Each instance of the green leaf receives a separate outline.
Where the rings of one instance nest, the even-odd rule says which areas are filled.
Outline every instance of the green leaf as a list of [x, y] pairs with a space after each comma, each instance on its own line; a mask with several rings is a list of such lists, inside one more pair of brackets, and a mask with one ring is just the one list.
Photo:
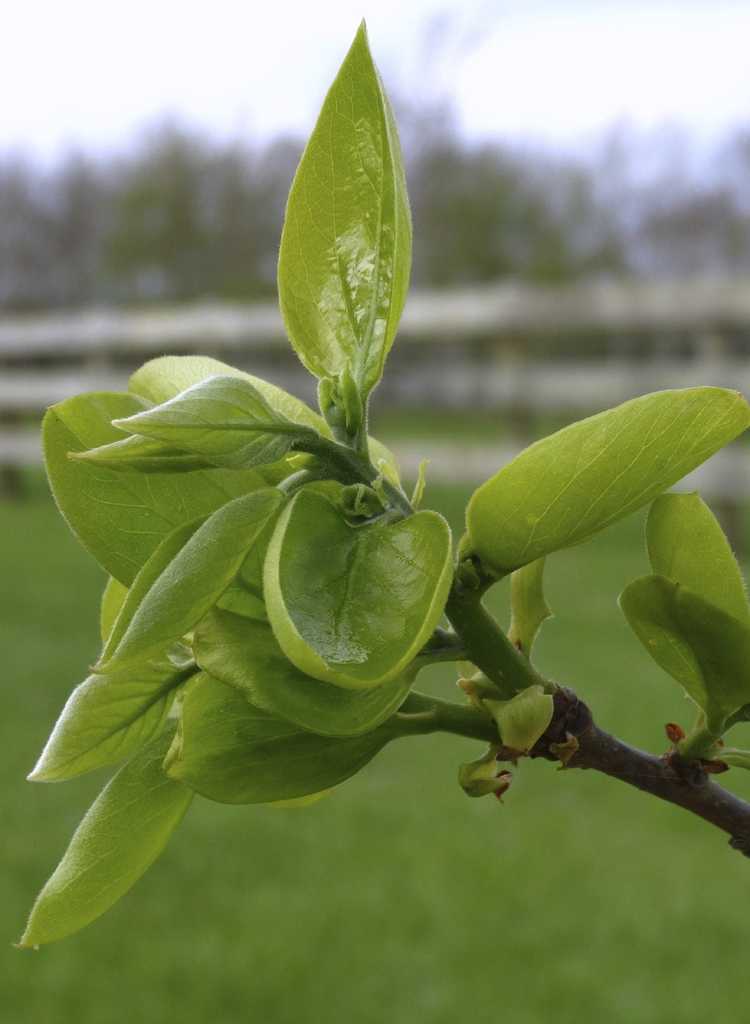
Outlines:
[[[116, 646], [99, 665], [97, 670], [109, 673], [145, 660], [190, 631], [216, 602], [235, 577], [248, 551], [260, 533], [266, 521], [283, 502], [282, 494], [270, 488], [234, 500], [212, 514], [189, 538], [173, 557], [157, 576], [162, 560], [158, 555], [155, 565], [147, 565], [144, 570], [145, 577], [142, 597], [132, 614], [129, 599], [125, 602], [121, 615], [128, 614], [129, 620]], [[137, 579], [134, 585], [134, 601], [141, 596], [141, 583]], [[170, 541], [168, 547], [178, 548], [184, 534]], [[119, 619], [114, 628], [115, 635], [120, 633]]]
[[[131, 377], [129, 387], [132, 392], [155, 404], [166, 402], [195, 384], [215, 376], [229, 376], [247, 381], [259, 392], [274, 411], [297, 424], [311, 428], [327, 438], [331, 438], [331, 430], [325, 420], [302, 401], [273, 384], [212, 358], [195, 356], [163, 356], [147, 362]], [[395, 455], [384, 445], [371, 436], [369, 444], [372, 461], [392, 483], [399, 484], [399, 474]], [[298, 467], [305, 464], [308, 455], [295, 455], [284, 460]]]
[[634, 580], [621, 594], [619, 603], [630, 625], [652, 658], [681, 685], [692, 699], [706, 714], [710, 729], [716, 736], [721, 732], [727, 716], [750, 700], [750, 631], [747, 626], [685, 587], [663, 577], [654, 575]]
[[96, 447], [121, 437], [121, 433], [111, 426], [111, 419], [130, 415], [145, 408], [144, 401], [132, 395], [112, 393], [93, 393], [75, 397], [51, 407], [44, 418], [43, 433], [46, 467], [54, 497], [64, 518], [83, 545], [111, 575], [127, 587], [162, 538], [180, 524], [210, 513], [234, 497], [268, 486], [261, 471], [237, 472], [219, 469], [188, 474], [149, 474], [115, 471], [68, 458], [68, 452]]
[[105, 645], [115, 621], [126, 598], [128, 589], [112, 577], [109, 577], [101, 598], [100, 611], [100, 632], [102, 644]]
[[65, 705], [37, 763], [28, 777], [29, 781], [44, 782], [62, 781], [120, 761], [129, 756], [160, 732], [164, 725], [180, 686], [195, 672], [195, 668], [179, 668], [165, 657], [157, 662], [151, 662], [136, 669], [106, 676], [92, 675], [75, 688]]
[[192, 797], [191, 790], [165, 775], [161, 765], [172, 736], [166, 735], [140, 752], [118, 772], [104, 789], [80, 823], [60, 863], [36, 900], [20, 945], [25, 948], [34, 947], [61, 939], [83, 928], [109, 909], [144, 873], [163, 850], [170, 836], [186, 812]]
[[166, 762], [167, 772], [207, 798], [226, 803], [266, 803], [292, 799], [327, 790], [351, 777], [373, 758], [394, 735], [387, 724], [362, 736], [347, 738], [322, 737], [300, 729], [253, 706], [240, 691], [203, 673], [189, 683], [184, 701], [178, 736]]
[[742, 622], [750, 624], [750, 610], [741, 573], [728, 541], [714, 515], [697, 493], [685, 494], [666, 494], [658, 498], [651, 507], [646, 526], [647, 547], [653, 572], [683, 585]]
[[190, 472], [202, 469], [213, 468], [216, 464], [203, 457], [187, 452], [181, 451], [160, 441], [135, 435], [81, 452], [75, 452], [70, 455], [74, 460], [105, 467], [110, 469], [130, 472], [159, 473]]
[[272, 464], [282, 459], [296, 443], [319, 436], [308, 427], [300, 426], [274, 410], [255, 387], [247, 381], [229, 376], [219, 376], [198, 383], [164, 403], [130, 417], [113, 421], [114, 425], [134, 435], [141, 435], [203, 457], [216, 465], [237, 469]]
[[363, 688], [381, 685], [400, 676], [430, 637], [443, 612], [452, 576], [450, 528], [439, 514], [426, 510], [394, 523], [385, 517], [362, 526], [351, 526], [338, 508], [322, 495], [306, 489], [295, 496], [280, 518], [267, 553], [264, 575], [264, 594], [270, 623], [284, 653], [302, 673], [342, 687]]
[[534, 641], [544, 621], [553, 615], [545, 600], [543, 588], [544, 559], [540, 559], [512, 573], [511, 580], [511, 619], [508, 638], [526, 655], [531, 655]]
[[531, 445], [473, 494], [467, 510], [467, 525], [473, 549], [488, 568], [501, 576], [554, 551], [580, 542], [645, 505], [750, 426], [750, 409], [740, 393], [711, 386], [681, 390], [665, 391], [638, 398], [574, 424]]
[[746, 769], [750, 769], [750, 751], [733, 748], [722, 748], [720, 754], [719, 759], [732, 767], [740, 767]]
[[521, 691], [508, 701], [482, 700], [483, 704], [491, 713], [497, 724], [502, 742], [507, 748], [527, 754], [547, 729], [553, 717], [554, 705], [552, 696], [544, 692], [543, 687], [534, 685]]
[[147, 595], [156, 584], [159, 578], [206, 520], [204, 517], [179, 526], [164, 538], [138, 572], [122, 603], [105, 643], [99, 660], [103, 663], [111, 658], [131, 623], [134, 616]]
[[417, 670], [409, 670], [392, 682], [367, 690], [348, 690], [320, 681], [302, 673], [284, 656], [268, 624], [215, 609], [202, 620], [194, 634], [194, 648], [196, 659], [201, 668], [222, 682], [237, 688], [257, 707], [315, 733], [326, 736], [355, 736], [373, 730], [399, 709], [410, 689]]
[[280, 304], [291, 342], [307, 369], [319, 378], [337, 378], [349, 370], [364, 397], [377, 384], [394, 337], [407, 292], [411, 257], [411, 226], [405, 178], [394, 118], [372, 59], [363, 23], [326, 98], [317, 123], [303, 155], [290, 192], [281, 242], [278, 278]]

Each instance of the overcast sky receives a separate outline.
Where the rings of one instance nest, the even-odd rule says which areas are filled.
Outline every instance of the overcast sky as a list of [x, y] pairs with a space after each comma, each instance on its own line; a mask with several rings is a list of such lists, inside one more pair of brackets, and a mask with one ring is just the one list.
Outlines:
[[19, 146], [48, 158], [72, 143], [98, 150], [125, 145], [137, 127], [167, 112], [222, 136], [240, 132], [264, 138], [285, 130], [305, 135], [310, 130], [324, 93], [363, 15], [367, 18], [371, 42], [388, 87], [427, 97], [442, 96], [452, 99], [461, 129], [469, 136], [495, 136], [570, 148], [584, 143], [615, 121], [648, 131], [667, 122], [679, 123], [700, 140], [711, 142], [736, 122], [750, 123], [750, 0], [385, 0], [262, 0], [129, 0], [125, 3], [102, 0], [0, 0], [3, 14], [0, 47], [0, 151]]

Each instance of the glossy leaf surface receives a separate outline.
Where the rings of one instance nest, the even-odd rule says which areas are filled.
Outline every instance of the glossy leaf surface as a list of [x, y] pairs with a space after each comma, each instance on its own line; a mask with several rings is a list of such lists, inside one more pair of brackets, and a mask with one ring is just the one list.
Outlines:
[[144, 408], [144, 401], [132, 395], [112, 393], [93, 393], [72, 398], [50, 408], [44, 418], [43, 435], [46, 468], [55, 499], [62, 514], [77, 537], [109, 574], [128, 586], [161, 539], [182, 523], [210, 513], [236, 496], [267, 486], [265, 478], [259, 471], [236, 472], [220, 469], [188, 474], [147, 474], [115, 471], [68, 458], [68, 453], [98, 446], [122, 437], [121, 432], [111, 426], [111, 419], [130, 415]]
[[282, 514], [269, 547], [264, 570], [264, 594], [269, 620], [283, 652], [305, 674], [343, 687], [364, 688], [384, 684], [401, 675], [431, 635], [442, 614], [452, 576], [450, 531], [444, 519], [434, 512], [422, 511], [396, 523], [381, 519], [367, 525], [351, 527], [338, 508], [325, 497], [307, 489], [299, 493]]
[[366, 32], [362, 25], [326, 98], [317, 123], [303, 155], [290, 192], [281, 244], [278, 279], [281, 310], [293, 345], [304, 365], [318, 378], [336, 378], [348, 368], [364, 396], [381, 378], [385, 359], [392, 344], [407, 292], [411, 257], [411, 228], [407, 193], [399, 142], [393, 116], [368, 47]]
[[309, 428], [298, 425], [273, 409], [258, 390], [248, 381], [230, 376], [218, 376], [198, 383], [164, 403], [130, 417], [116, 420], [115, 426], [132, 434], [145, 436], [206, 458], [216, 465], [231, 468], [251, 468], [279, 461], [288, 453], [292, 445], [306, 436], [317, 436]]
[[719, 608], [743, 622], [750, 623], [750, 613], [743, 580], [735, 557], [724, 533], [712, 512], [697, 493], [661, 495], [652, 505], [646, 524], [647, 548], [653, 572], [685, 586]]
[[[268, 488], [234, 500], [212, 514], [192, 535], [160, 573], [148, 565], [145, 571], [150, 585], [141, 598], [114, 650], [99, 666], [100, 671], [111, 672], [147, 659], [169, 643], [178, 640], [192, 629], [215, 603], [237, 574], [248, 550], [283, 499], [276, 489]], [[123, 612], [130, 604], [126, 601]]]
[[631, 627], [654, 660], [684, 687], [686, 692], [705, 713], [714, 732], [720, 732], [725, 718], [750, 700], [750, 630], [736, 619], [686, 588], [664, 577], [655, 575], [640, 578], [629, 585], [620, 596], [620, 605]]
[[750, 426], [750, 409], [740, 393], [719, 388], [703, 387], [650, 394], [576, 423], [530, 446], [476, 491], [467, 509], [467, 525], [473, 548], [488, 568], [501, 575], [518, 568], [551, 552], [578, 543], [643, 506]]
[[268, 624], [215, 609], [207, 615], [196, 630], [194, 638], [195, 655], [200, 667], [219, 680], [240, 690], [255, 706], [315, 733], [327, 736], [353, 736], [367, 732], [377, 727], [399, 708], [409, 691], [416, 672], [412, 671], [390, 683], [369, 690], [349, 690], [320, 681], [302, 673], [284, 656]]
[[189, 806], [192, 796], [191, 789], [165, 775], [162, 764], [170, 737], [165, 736], [141, 751], [116, 774], [91, 807], [79, 825], [60, 863], [36, 900], [21, 942], [23, 947], [33, 947], [61, 939], [83, 928], [109, 909], [140, 878], [159, 855]]
[[189, 684], [184, 701], [179, 733], [167, 762], [168, 775], [183, 781], [197, 792], [213, 800], [226, 803], [264, 803], [294, 799], [331, 788], [351, 777], [373, 758], [392, 736], [387, 724], [362, 736], [351, 738], [328, 738], [302, 730], [253, 706], [240, 691], [202, 673]]

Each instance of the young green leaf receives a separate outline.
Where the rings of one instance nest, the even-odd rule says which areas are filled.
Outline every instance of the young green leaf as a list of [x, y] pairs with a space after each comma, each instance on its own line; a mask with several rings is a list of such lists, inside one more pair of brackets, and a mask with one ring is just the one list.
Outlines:
[[115, 621], [126, 598], [128, 589], [111, 576], [108, 581], [103, 592], [100, 605], [100, 632], [102, 644], [105, 645]]
[[206, 520], [206, 516], [178, 527], [164, 538], [138, 572], [122, 603], [108, 635], [99, 660], [103, 663], [112, 657], [138, 609], [146, 596], [155, 585], [159, 578]]
[[180, 780], [205, 797], [224, 803], [266, 803], [297, 798], [329, 789], [351, 777], [376, 755], [393, 736], [387, 724], [362, 736], [347, 738], [331, 738], [316, 735], [255, 708], [240, 691], [203, 673], [191, 680], [186, 692], [178, 734], [165, 764], [169, 776]]
[[467, 525], [473, 549], [488, 569], [502, 576], [553, 551], [579, 543], [646, 504], [750, 426], [750, 409], [740, 393], [711, 386], [649, 394], [578, 422], [531, 445], [474, 493], [467, 508]]
[[203, 457], [218, 466], [239, 469], [275, 463], [284, 457], [295, 443], [319, 436], [308, 427], [300, 426], [274, 410], [250, 382], [230, 376], [210, 378], [193, 386], [164, 403], [130, 417], [113, 421], [115, 426], [132, 434], [141, 435]]
[[[229, 376], [247, 381], [259, 392], [274, 411], [299, 425], [309, 427], [327, 438], [331, 438], [331, 429], [324, 419], [303, 402], [275, 385], [212, 358], [195, 356], [164, 356], [149, 361], [132, 375], [129, 385], [131, 392], [154, 404], [166, 402], [195, 384], [214, 376]], [[369, 437], [369, 447], [372, 461], [389, 481], [398, 485], [400, 480], [397, 462], [392, 452], [375, 438]], [[295, 468], [306, 465], [307, 455], [300, 454], [288, 457], [283, 463]], [[264, 476], [268, 476], [269, 467], [263, 469]], [[268, 477], [268, 483], [279, 482]]]
[[[137, 578], [133, 586], [133, 604], [127, 599], [120, 616], [127, 615], [127, 625], [120, 636], [119, 620], [113, 630], [118, 641], [115, 649], [108, 642], [106, 659], [99, 664], [98, 670], [109, 673], [148, 659], [166, 645], [179, 639], [191, 630], [214, 604], [234, 579], [248, 551], [262, 530], [267, 520], [281, 505], [283, 498], [278, 490], [270, 488], [233, 500], [215, 512], [193, 532], [186, 528], [189, 538], [185, 541], [185, 533], [172, 537], [165, 547], [178, 551], [170, 561], [165, 561], [170, 549], [156, 554], [156, 564], [144, 567], [143, 588]], [[159, 574], [163, 560], [166, 564]]]
[[160, 732], [166, 720], [179, 688], [195, 671], [195, 667], [179, 668], [165, 657], [134, 669], [106, 676], [92, 675], [77, 687], [69, 698], [33, 770], [28, 777], [29, 781], [46, 782], [62, 781], [125, 759]]
[[259, 470], [238, 472], [220, 469], [188, 474], [149, 474], [115, 471], [68, 458], [68, 454], [99, 446], [121, 437], [121, 433], [111, 426], [112, 419], [130, 415], [145, 408], [144, 401], [132, 395], [112, 393], [91, 393], [70, 399], [51, 407], [44, 418], [43, 435], [46, 468], [55, 500], [72, 531], [109, 574], [127, 587], [161, 539], [182, 523], [210, 513], [235, 497], [267, 486], [263, 472]]
[[32, 948], [61, 939], [82, 929], [110, 908], [140, 878], [159, 855], [189, 806], [192, 796], [191, 790], [179, 782], [165, 776], [162, 763], [172, 735], [165, 735], [144, 749], [118, 771], [93, 804], [78, 827], [60, 863], [37, 898], [20, 944], [24, 948]]
[[204, 457], [183, 451], [159, 441], [144, 437], [134, 435], [84, 451], [71, 453], [70, 457], [77, 461], [128, 472], [161, 473], [190, 472], [201, 469], [213, 468], [215, 464]]
[[513, 572], [511, 578], [511, 619], [508, 638], [527, 656], [531, 654], [534, 641], [544, 621], [553, 615], [545, 600], [543, 588], [544, 558], [542, 558]]
[[303, 155], [290, 192], [281, 242], [278, 278], [280, 305], [292, 344], [308, 370], [320, 378], [338, 378], [348, 370], [364, 398], [382, 376], [384, 361], [392, 344], [407, 292], [411, 257], [411, 225], [405, 178], [395, 121], [372, 59], [363, 23], [326, 98], [317, 123]]
[[278, 643], [287, 657], [302, 673], [342, 687], [363, 688], [377, 686], [400, 677], [430, 636], [442, 615], [452, 576], [450, 529], [440, 515], [426, 510], [394, 523], [384, 518], [365, 525], [351, 527], [338, 508], [322, 495], [305, 489], [295, 497], [280, 518], [269, 547], [264, 569], [264, 594], [268, 616]]
[[714, 515], [697, 493], [661, 495], [652, 505], [646, 524], [647, 548], [653, 572], [683, 585], [742, 622], [750, 625], [750, 610], [741, 573], [728, 541]]
[[237, 688], [258, 708], [291, 722], [306, 730], [325, 736], [355, 736], [373, 730], [399, 709], [410, 689], [417, 670], [410, 669], [392, 682], [367, 690], [347, 690], [313, 678], [300, 672], [284, 655], [275, 639], [271, 628], [266, 622], [250, 620], [215, 608], [201, 621], [194, 634], [194, 648], [196, 659], [201, 668], [222, 682]]
[[521, 691], [508, 701], [482, 700], [483, 704], [491, 713], [497, 724], [501, 740], [505, 746], [521, 753], [528, 753], [547, 729], [553, 717], [554, 705], [552, 696], [544, 692], [543, 687], [534, 685]]
[[653, 575], [637, 579], [623, 591], [618, 601], [630, 625], [652, 658], [669, 674], [679, 682], [691, 698], [706, 714], [710, 730], [716, 735], [721, 733], [726, 717], [750, 701], [750, 628], [683, 586], [661, 576]]

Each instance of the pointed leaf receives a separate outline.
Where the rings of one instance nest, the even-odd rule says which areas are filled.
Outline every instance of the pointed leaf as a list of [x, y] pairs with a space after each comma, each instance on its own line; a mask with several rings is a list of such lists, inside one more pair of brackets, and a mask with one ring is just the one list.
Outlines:
[[122, 436], [111, 424], [112, 419], [133, 414], [145, 407], [142, 400], [132, 395], [112, 393], [91, 393], [70, 399], [51, 407], [44, 418], [43, 433], [46, 468], [55, 500], [72, 531], [109, 574], [127, 587], [161, 539], [182, 523], [210, 513], [234, 497], [268, 485], [260, 470], [236, 472], [220, 469], [186, 474], [148, 474], [117, 471], [68, 459], [68, 453], [103, 445]]
[[661, 495], [652, 505], [646, 525], [647, 546], [653, 572], [681, 584], [741, 621], [750, 624], [750, 610], [741, 573], [728, 541], [713, 513], [697, 493]]
[[240, 690], [257, 707], [315, 733], [326, 736], [355, 736], [373, 730], [399, 709], [410, 689], [417, 670], [411, 669], [390, 683], [369, 690], [348, 690], [320, 681], [302, 673], [284, 656], [268, 623], [253, 621], [215, 608], [203, 620], [196, 630], [194, 638], [195, 655], [200, 667], [219, 680]]
[[107, 676], [93, 675], [77, 686], [69, 698], [33, 770], [28, 777], [29, 781], [50, 782], [66, 780], [90, 771], [119, 762], [132, 754], [159, 733], [164, 725], [179, 688], [194, 671], [195, 667], [179, 669], [165, 658], [158, 662], [148, 663], [135, 669]]
[[661, 667], [681, 684], [693, 701], [706, 713], [712, 731], [720, 734], [725, 717], [750, 700], [750, 630], [742, 623], [687, 589], [661, 576], [647, 576], [633, 581], [621, 594], [619, 603], [630, 625], [648, 652]]
[[[303, 402], [275, 385], [212, 358], [195, 356], [163, 356], [147, 362], [131, 377], [129, 387], [133, 393], [155, 404], [160, 404], [169, 400], [193, 385], [214, 376], [229, 376], [247, 381], [258, 391], [275, 412], [300, 425], [309, 427], [326, 437], [331, 437], [330, 428], [324, 419]], [[395, 484], [399, 484], [399, 473], [395, 457], [389, 449], [372, 436], [369, 440], [370, 453], [374, 464], [380, 466], [385, 476]], [[295, 466], [304, 465], [309, 456], [296, 455], [289, 458]], [[269, 479], [269, 484], [276, 481]]]
[[[148, 659], [167, 644], [178, 640], [192, 629], [215, 603], [235, 577], [248, 551], [260, 533], [267, 519], [284, 500], [276, 489], [269, 488], [234, 500], [215, 512], [197, 529], [152, 583], [141, 599], [115, 649], [99, 666], [99, 671], [112, 672]], [[155, 575], [149, 566], [146, 572], [149, 577]], [[122, 612], [130, 606], [127, 600]]]
[[317, 123], [303, 155], [290, 192], [281, 243], [278, 279], [281, 308], [292, 344], [307, 369], [320, 378], [337, 378], [348, 369], [364, 397], [377, 384], [394, 337], [407, 292], [411, 257], [411, 225], [403, 165], [394, 119], [368, 46], [366, 31], [362, 25], [326, 98]]
[[305, 489], [296, 496], [281, 516], [267, 553], [264, 575], [264, 594], [268, 616], [277, 640], [286, 656], [305, 674], [343, 687], [366, 688], [392, 681], [402, 674], [429, 638], [442, 615], [452, 576], [450, 529], [441, 516], [431, 511], [422, 511], [396, 523], [383, 518], [363, 526], [351, 527], [338, 508], [324, 496]]
[[313, 734], [255, 708], [241, 692], [203, 673], [190, 682], [186, 692], [178, 736], [166, 763], [168, 775], [183, 781], [197, 792], [213, 800], [226, 803], [265, 803], [293, 799], [326, 790], [348, 779], [372, 759], [393, 736], [387, 724], [362, 736], [350, 738], [329, 738]]
[[580, 542], [648, 503], [750, 426], [750, 409], [740, 393], [710, 386], [681, 390], [665, 391], [641, 397], [576, 423], [531, 445], [475, 492], [467, 508], [467, 525], [473, 548], [488, 568], [502, 576], [551, 552]]
[[273, 410], [256, 388], [247, 381], [228, 376], [210, 378], [193, 386], [164, 403], [130, 417], [114, 421], [114, 425], [132, 434], [145, 436], [206, 458], [216, 465], [231, 468], [246, 468], [275, 463], [287, 455], [293, 445], [307, 437], [315, 438], [318, 433], [295, 423]]
[[139, 753], [119, 771], [104, 789], [80, 823], [60, 863], [36, 900], [20, 945], [24, 947], [34, 947], [64, 938], [86, 926], [110, 908], [140, 878], [159, 855], [189, 806], [192, 796], [190, 789], [163, 774], [162, 763], [171, 736], [164, 736]]
[[117, 441], [80, 452], [75, 452], [70, 455], [74, 460], [111, 469], [129, 472], [162, 473], [189, 472], [202, 469], [213, 468], [216, 464], [203, 457], [187, 452], [181, 451], [160, 441], [140, 436], [129, 436]]
[[525, 655], [530, 655], [538, 632], [544, 621], [553, 615], [545, 600], [543, 588], [544, 559], [540, 559], [512, 573], [511, 580], [511, 621], [509, 631], [509, 638]]

